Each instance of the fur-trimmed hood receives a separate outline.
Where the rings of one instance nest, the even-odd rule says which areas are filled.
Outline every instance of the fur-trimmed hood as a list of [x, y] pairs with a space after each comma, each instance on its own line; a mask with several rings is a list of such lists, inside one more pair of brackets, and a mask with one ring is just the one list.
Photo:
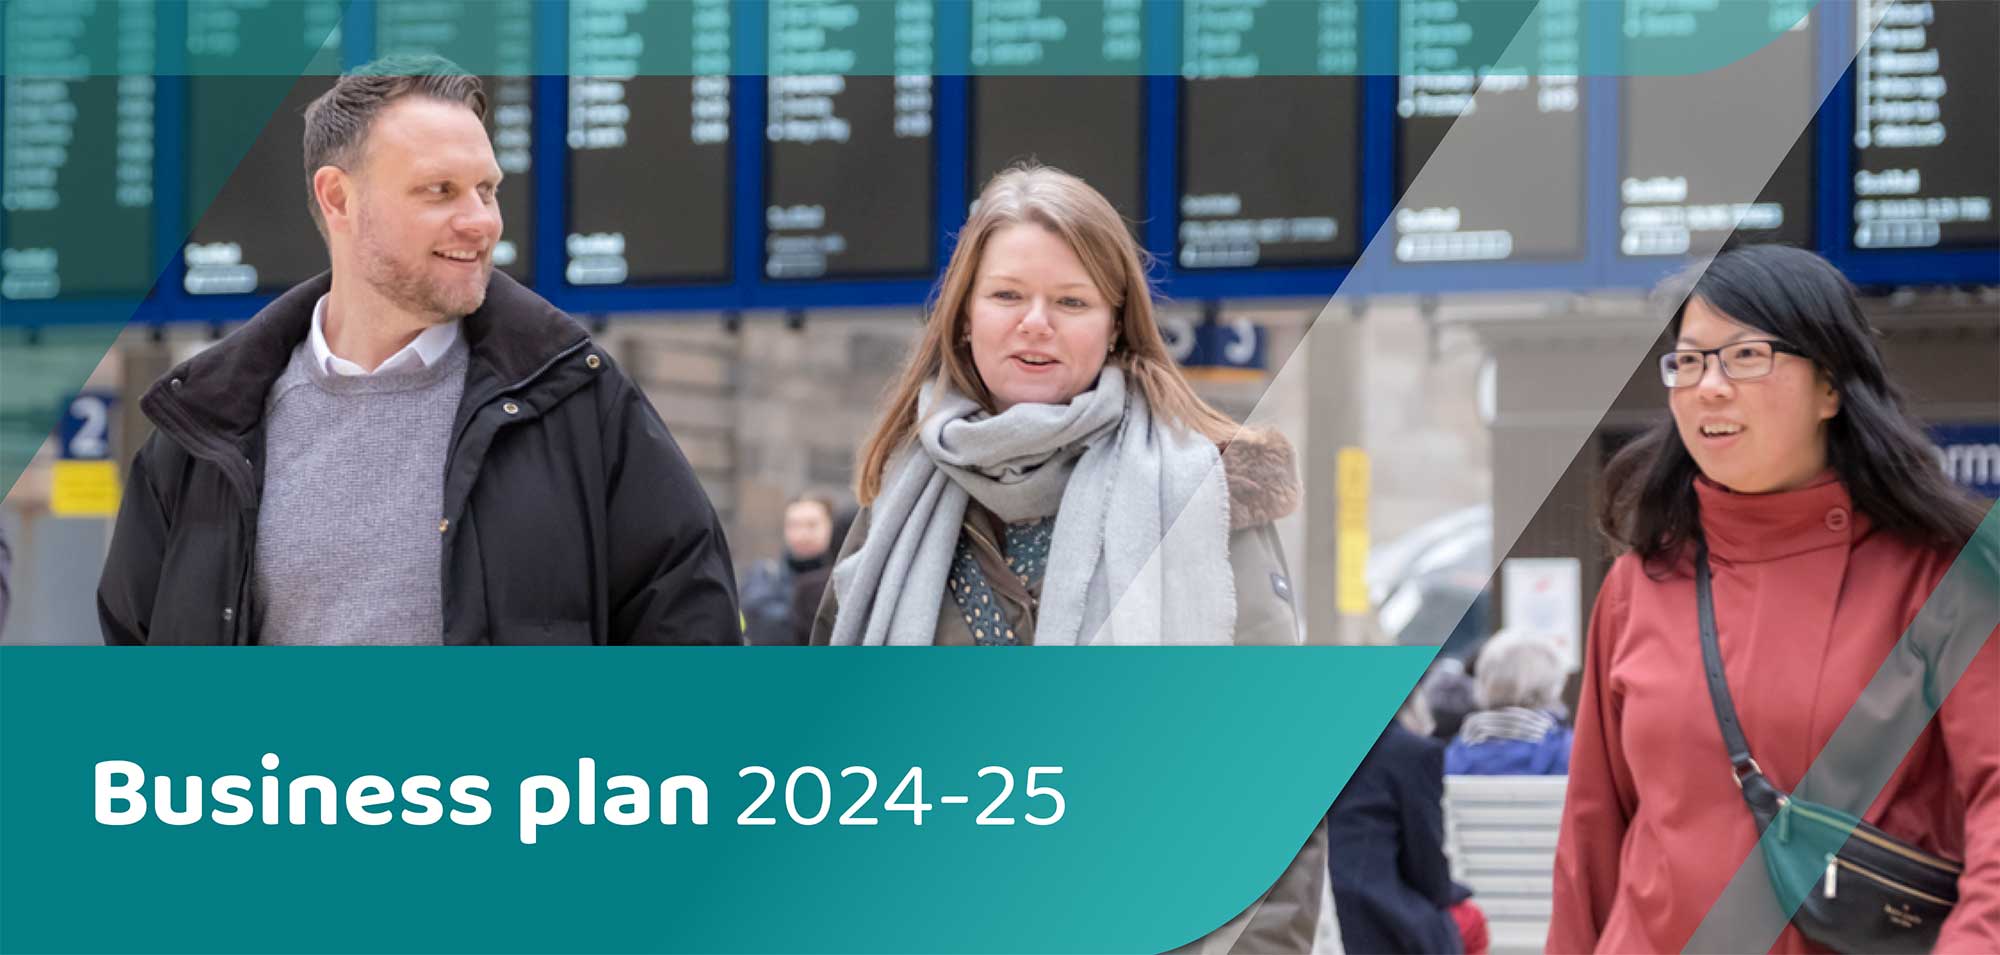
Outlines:
[[1244, 427], [1221, 452], [1229, 489], [1229, 506], [1232, 531], [1268, 524], [1289, 515], [1297, 509], [1302, 493], [1293, 446], [1281, 433], [1271, 429]]

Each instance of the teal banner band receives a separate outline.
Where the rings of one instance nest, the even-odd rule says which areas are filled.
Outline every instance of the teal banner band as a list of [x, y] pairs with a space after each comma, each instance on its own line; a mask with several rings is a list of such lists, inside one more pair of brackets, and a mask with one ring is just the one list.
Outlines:
[[[12, 951], [1159, 951], [1218, 927], [1270, 887], [1436, 651], [1429, 647], [1043, 651], [425, 650], [126, 652], [0, 649], [0, 845], [0, 949]], [[171, 777], [166, 816], [188, 810], [186, 777], [198, 777], [203, 813], [181, 826], [162, 821], [154, 776]], [[535, 809], [565, 818], [522, 832], [523, 782]], [[100, 823], [141, 812], [130, 795], [133, 768], [145, 772], [143, 816], [127, 825]], [[330, 825], [309, 775], [325, 776], [335, 794]], [[706, 785], [707, 824], [698, 824], [688, 776]], [[433, 777], [434, 822], [415, 825], [425, 807], [419, 777]], [[235, 775], [243, 810], [212, 796]], [[592, 760], [595, 792], [586, 800], [579, 760]], [[661, 790], [673, 792], [674, 824], [662, 823]], [[921, 766], [922, 796], [899, 786]], [[917, 826], [910, 803], [931, 805]], [[290, 819], [297, 788], [303, 825]]]
[[[1728, 65], [1762, 48], [1822, 7], [1851, 14], [1854, 0], [1225, 0], [477, 0], [466, 15], [432, 0], [284, 0], [254, 4], [221, 0], [106, 0], [79, 22], [75, 0], [11, 0], [0, 7], [0, 70], [15, 76], [268, 76], [341, 73], [343, 51], [435, 52], [483, 75], [889, 75], [937, 72], [971, 75], [1116, 76], [1507, 75], [1694, 75]], [[153, 28], [185, 41], [153, 50], [131, 38]], [[144, 16], [149, 28], [113, 24]]]

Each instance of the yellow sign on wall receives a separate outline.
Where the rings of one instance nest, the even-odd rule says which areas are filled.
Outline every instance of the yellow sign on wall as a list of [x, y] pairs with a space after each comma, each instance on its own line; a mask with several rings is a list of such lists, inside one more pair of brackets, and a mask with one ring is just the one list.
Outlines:
[[106, 460], [56, 460], [53, 464], [50, 510], [53, 515], [61, 517], [116, 517], [120, 504], [120, 485], [117, 462]]
[[1337, 527], [1336, 540], [1336, 606], [1341, 615], [1362, 615], [1369, 612], [1370, 606], [1366, 577], [1369, 543], [1370, 460], [1367, 451], [1349, 446], [1338, 451], [1336, 463]]

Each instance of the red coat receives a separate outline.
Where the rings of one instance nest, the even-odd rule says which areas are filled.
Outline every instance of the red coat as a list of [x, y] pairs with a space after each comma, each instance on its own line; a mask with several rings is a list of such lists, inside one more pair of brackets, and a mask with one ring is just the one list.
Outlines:
[[[1556, 856], [1549, 952], [1680, 952], [1738, 868], [1754, 851], [1758, 832], [1733, 780], [1702, 672], [1691, 561], [1666, 580], [1653, 580], [1630, 553], [1618, 558], [1597, 598], [1591, 622], [1562, 829]], [[1830, 477], [1807, 489], [1768, 495], [1738, 495], [1697, 478], [1703, 528], [1711, 550], [1717, 620], [1726, 674], [1752, 753], [1775, 786], [1793, 789], [1953, 561], [1956, 551], [1919, 547], [1872, 527], [1852, 506], [1845, 487]], [[1965, 861], [1958, 908], [1943, 925], [1937, 951], [2000, 953], [2000, 638], [1990, 637], [1864, 818], [1933, 853]], [[1772, 952], [1819, 951], [1788, 925]]]

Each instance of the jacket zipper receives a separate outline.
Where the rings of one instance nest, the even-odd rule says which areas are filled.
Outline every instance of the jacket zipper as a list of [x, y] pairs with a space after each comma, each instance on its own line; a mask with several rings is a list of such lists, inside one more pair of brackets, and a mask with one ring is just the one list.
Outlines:
[[[1859, 828], [1854, 828], [1850, 834], [1854, 837], [1915, 862], [1946, 870], [1954, 875], [1962, 874], [1962, 865], [1943, 858], [1918, 851], [1880, 838]], [[1787, 797], [1780, 797], [1780, 838], [1785, 840], [1789, 827], [1784, 825], [1784, 816], [1789, 811], [1837, 828], [1846, 828], [1846, 823], [1842, 820], [1799, 806]]]
[[1830, 854], [1823, 894], [1824, 898], [1831, 899], [1836, 898], [1836, 875], [1839, 870], [1844, 869], [1862, 877], [1923, 900], [1948, 907], [1954, 903], [1938, 897]]

